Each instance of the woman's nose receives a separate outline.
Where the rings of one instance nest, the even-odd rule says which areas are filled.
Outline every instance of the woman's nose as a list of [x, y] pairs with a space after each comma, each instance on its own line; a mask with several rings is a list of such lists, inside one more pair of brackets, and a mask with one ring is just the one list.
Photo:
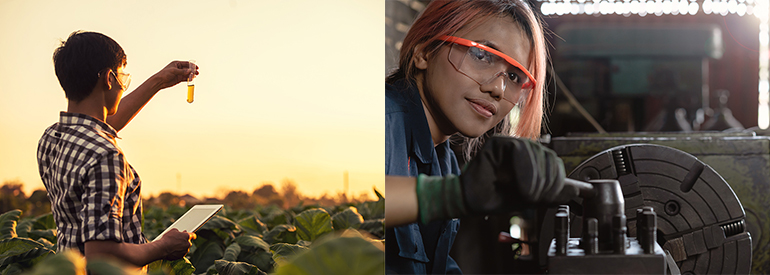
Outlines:
[[486, 82], [481, 84], [480, 87], [482, 91], [488, 93], [493, 97], [498, 100], [503, 98], [506, 87], [505, 75], [504, 72], [500, 72]]

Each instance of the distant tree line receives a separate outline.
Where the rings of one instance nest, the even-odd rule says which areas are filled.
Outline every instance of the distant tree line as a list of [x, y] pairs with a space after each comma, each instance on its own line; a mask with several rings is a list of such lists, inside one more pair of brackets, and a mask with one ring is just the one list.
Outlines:
[[32, 217], [51, 212], [51, 205], [45, 190], [39, 189], [34, 191], [28, 197], [23, 190], [23, 183], [19, 180], [11, 180], [9, 181], [5, 181], [1, 187], [0, 185], [0, 214], [15, 209], [20, 209], [25, 217], [29, 216]]
[[[143, 203], [145, 207], [156, 206], [166, 208], [171, 205], [186, 206], [204, 203], [223, 203], [234, 209], [253, 209], [258, 206], [265, 206], [274, 205], [286, 209], [299, 205], [316, 205], [324, 207], [345, 204], [354, 204], [366, 201], [370, 198], [364, 192], [355, 197], [348, 197], [343, 191], [332, 195], [325, 193], [317, 197], [304, 196], [298, 189], [294, 181], [287, 179], [281, 182], [280, 190], [275, 188], [273, 182], [264, 182], [250, 193], [238, 190], [230, 190], [211, 197], [197, 198], [189, 194], [183, 195], [165, 191], [157, 196], [143, 196]], [[23, 215], [32, 217], [51, 212], [51, 204], [44, 189], [35, 190], [28, 197], [23, 190], [23, 183], [18, 180], [4, 181], [0, 189], [0, 214], [15, 209], [23, 210]]]

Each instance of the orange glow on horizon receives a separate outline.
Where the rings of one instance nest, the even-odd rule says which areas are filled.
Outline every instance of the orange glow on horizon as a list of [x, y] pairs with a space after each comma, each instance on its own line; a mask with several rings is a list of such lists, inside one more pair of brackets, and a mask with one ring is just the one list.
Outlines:
[[[384, 6], [381, 2], [339, 1], [206, 1], [164, 2], [146, 1], [112, 2], [86, 0], [76, 5], [57, 0], [0, 1], [0, 36], [18, 39], [0, 39], [0, 91], [5, 99], [0, 102], [0, 182], [23, 181], [27, 194], [42, 188], [35, 155], [38, 141], [46, 127], [58, 121], [59, 111], [66, 110], [67, 102], [53, 70], [52, 55], [59, 42], [75, 30], [99, 31], [116, 40], [126, 52], [134, 89], [171, 61], [195, 59], [200, 73], [195, 79], [194, 104], [182, 100], [188, 91], [184, 82], [160, 91], [120, 133], [118, 143], [141, 178], [143, 197], [155, 196], [165, 191], [202, 197], [215, 195], [220, 187], [251, 192], [267, 181], [279, 190], [283, 181], [292, 180], [301, 194], [316, 198], [325, 193], [332, 196], [344, 190], [344, 172], [349, 174], [349, 195], [367, 194], [374, 199], [373, 187], [384, 194], [384, 108], [382, 83], [384, 62], [383, 41]], [[181, 19], [174, 14], [185, 14], [184, 21], [194, 18], [194, 26], [180, 29]], [[310, 41], [346, 41], [343, 55], [338, 44]]]

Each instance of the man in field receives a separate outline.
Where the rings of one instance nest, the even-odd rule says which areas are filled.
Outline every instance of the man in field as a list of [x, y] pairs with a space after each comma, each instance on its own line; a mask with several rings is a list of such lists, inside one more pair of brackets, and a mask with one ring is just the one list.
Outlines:
[[124, 69], [127, 63], [126, 54], [116, 41], [100, 33], [75, 31], [55, 51], [53, 57], [55, 72], [68, 100], [67, 112], [60, 112], [60, 120], [46, 129], [38, 144], [37, 157], [40, 175], [51, 201], [53, 215], [57, 225], [58, 251], [75, 248], [88, 259], [106, 256], [111, 256], [140, 267], [159, 259], [179, 259], [187, 254], [195, 234], [173, 230], [154, 242], [148, 242], [141, 230], [142, 203], [141, 198], [141, 181], [117, 144], [117, 134], [159, 90], [173, 86], [186, 79], [191, 72], [197, 72], [197, 67], [189, 68], [187, 62], [174, 61], [154, 75], [122, 100], [122, 95], [130, 83], [130, 75]]

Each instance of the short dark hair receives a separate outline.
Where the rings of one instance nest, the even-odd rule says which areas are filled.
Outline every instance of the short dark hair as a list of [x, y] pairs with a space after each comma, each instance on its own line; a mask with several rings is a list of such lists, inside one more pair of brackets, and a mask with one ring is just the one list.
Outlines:
[[60, 84], [64, 90], [67, 99], [77, 102], [81, 101], [90, 95], [97, 82], [100, 72], [105, 69], [111, 69], [115, 70], [126, 62], [126, 54], [120, 45], [113, 39], [103, 34], [94, 32], [75, 31], [54, 51], [53, 58], [55, 72]]

